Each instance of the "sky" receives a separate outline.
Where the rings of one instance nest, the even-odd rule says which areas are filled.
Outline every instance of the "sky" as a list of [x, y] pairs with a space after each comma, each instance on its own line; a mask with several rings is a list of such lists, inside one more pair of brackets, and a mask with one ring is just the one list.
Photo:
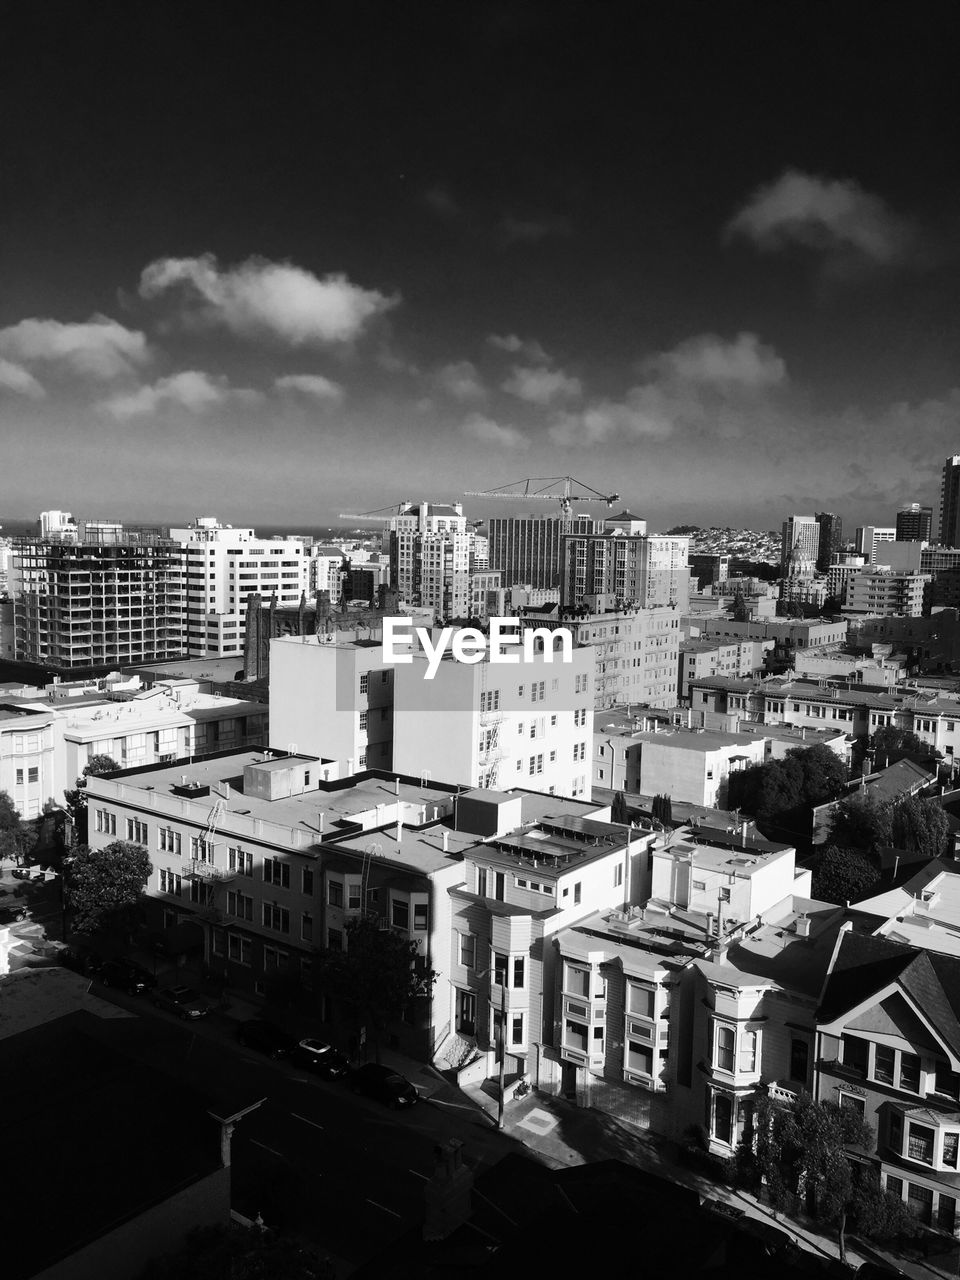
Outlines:
[[[449, 501], [526, 477], [575, 476], [663, 530], [677, 523], [772, 528], [792, 513], [839, 512], [850, 534], [857, 523], [892, 524], [901, 502], [935, 503], [944, 457], [960, 450], [960, 111], [955, 8], [947, 4], [687, 3], [455, 0], [250, 5], [50, 1], [6, 9], [0, 63], [0, 520], [58, 507], [79, 516], [179, 523], [205, 513], [235, 524], [315, 525], [421, 498]], [[470, 515], [519, 515], [523, 504], [465, 499]]]

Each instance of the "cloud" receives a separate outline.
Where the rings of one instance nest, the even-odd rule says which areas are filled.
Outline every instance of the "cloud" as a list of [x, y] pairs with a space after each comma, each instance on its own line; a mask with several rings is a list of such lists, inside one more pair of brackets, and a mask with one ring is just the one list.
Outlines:
[[461, 424], [461, 432], [472, 439], [486, 445], [512, 450], [525, 451], [529, 446], [529, 442], [524, 433], [513, 427], [502, 425], [490, 418], [480, 414], [472, 414]]
[[572, 234], [573, 228], [570, 220], [562, 216], [548, 216], [537, 219], [519, 219], [509, 215], [505, 215], [499, 225], [500, 238], [506, 246], [520, 243], [535, 244], [553, 236], [568, 236]]
[[173, 290], [184, 306], [182, 317], [187, 324], [220, 325], [243, 338], [271, 337], [294, 346], [327, 345], [349, 342], [359, 337], [371, 321], [397, 304], [399, 299], [351, 283], [344, 274], [330, 274], [321, 279], [295, 265], [252, 258], [237, 266], [221, 269], [211, 253], [193, 258], [159, 259], [149, 264], [141, 274], [139, 290], [142, 297], [151, 300]]
[[424, 205], [432, 212], [442, 218], [451, 219], [459, 216], [462, 211], [461, 206], [445, 185], [437, 183], [424, 190], [421, 197]]
[[44, 397], [46, 393], [41, 384], [25, 369], [21, 366], [4, 359], [0, 358], [0, 388], [34, 399], [39, 399]]
[[772, 348], [761, 343], [757, 335], [741, 331], [733, 341], [727, 341], [714, 334], [702, 335], [685, 340], [669, 351], [654, 355], [641, 363], [641, 371], [652, 378], [723, 388], [761, 389], [781, 385], [787, 377], [785, 362]]
[[907, 220], [894, 213], [879, 196], [869, 193], [853, 180], [832, 180], [789, 169], [773, 182], [759, 187], [725, 227], [726, 238], [740, 237], [751, 241], [760, 251], [773, 252], [795, 245], [823, 253], [853, 254], [863, 260], [882, 265], [894, 265], [918, 256], [919, 247], [917, 229]]
[[434, 376], [435, 384], [449, 396], [460, 401], [483, 400], [486, 396], [486, 392], [475, 366], [468, 360], [448, 364], [439, 369]]
[[148, 361], [150, 355], [144, 333], [130, 330], [105, 316], [95, 315], [85, 323], [64, 323], [50, 319], [26, 319], [0, 330], [0, 354], [27, 365], [35, 363], [58, 365], [80, 375], [106, 381], [131, 374]]
[[528, 361], [549, 363], [550, 358], [542, 346], [536, 340], [524, 340], [514, 334], [501, 335], [489, 334], [486, 340], [488, 344], [499, 350], [512, 354], [520, 355]]
[[769, 411], [772, 395], [787, 383], [786, 365], [776, 352], [752, 334], [740, 333], [731, 342], [711, 334], [695, 336], [642, 361], [640, 368], [645, 381], [630, 388], [622, 398], [594, 400], [578, 411], [567, 411], [554, 416], [548, 433], [553, 443], [567, 447], [587, 447], [615, 439], [666, 439], [679, 429], [731, 439], [741, 435], [746, 422], [752, 424]]
[[514, 366], [509, 377], [502, 383], [502, 389], [526, 402], [539, 405], [547, 405], [560, 400], [568, 400], [578, 397], [582, 391], [582, 385], [579, 379], [566, 374], [561, 370], [542, 367]]
[[231, 388], [225, 378], [213, 378], [202, 371], [184, 371], [143, 386], [129, 394], [116, 396], [104, 402], [102, 407], [115, 418], [124, 419], [150, 414], [167, 407], [173, 407], [199, 414], [230, 402], [253, 403], [261, 398], [258, 392], [247, 389]]
[[278, 390], [298, 393], [321, 400], [335, 403], [343, 400], [345, 393], [343, 387], [321, 375], [285, 375], [277, 378], [274, 385]]

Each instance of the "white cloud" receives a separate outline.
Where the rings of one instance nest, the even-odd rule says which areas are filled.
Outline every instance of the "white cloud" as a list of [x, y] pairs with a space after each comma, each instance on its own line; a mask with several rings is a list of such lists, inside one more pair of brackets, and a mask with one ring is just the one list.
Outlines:
[[46, 394], [41, 384], [25, 369], [21, 366], [4, 359], [0, 358], [0, 388], [34, 399], [43, 398]]
[[152, 300], [172, 290], [183, 300], [185, 322], [222, 326], [245, 338], [269, 336], [294, 346], [325, 345], [349, 342], [359, 337], [370, 322], [398, 303], [399, 299], [353, 284], [344, 274], [331, 274], [320, 279], [307, 270], [285, 263], [273, 263], [254, 257], [234, 267], [220, 268], [213, 254], [193, 258], [161, 259], [150, 263], [141, 274], [140, 295]]
[[483, 400], [486, 396], [486, 392], [476, 368], [469, 360], [446, 364], [433, 375], [436, 385], [449, 396], [460, 401]]
[[0, 330], [0, 354], [23, 364], [44, 363], [61, 366], [81, 375], [101, 380], [110, 380], [133, 373], [150, 359], [145, 334], [130, 330], [105, 316], [95, 315], [85, 323], [64, 323], [50, 319], [26, 319]]
[[501, 221], [499, 229], [501, 238], [506, 245], [519, 243], [536, 244], [552, 236], [568, 236], [573, 233], [570, 220], [562, 216], [547, 216], [540, 218], [521, 219], [507, 214]]
[[345, 393], [343, 387], [321, 375], [306, 375], [285, 375], [276, 379], [275, 384], [276, 388], [281, 391], [291, 391], [315, 398], [322, 401], [339, 402], [343, 400]]
[[540, 367], [514, 366], [509, 377], [502, 385], [502, 389], [526, 402], [543, 406], [562, 400], [577, 398], [582, 393], [582, 385], [579, 379], [565, 374], [562, 370]]
[[480, 443], [500, 448], [522, 451], [529, 447], [529, 442], [526, 436], [516, 428], [502, 425], [490, 418], [480, 414], [472, 414], [461, 424], [461, 433]]
[[742, 332], [731, 342], [711, 333], [684, 340], [671, 350], [650, 357], [641, 364], [641, 371], [656, 378], [724, 389], [738, 387], [744, 389], [760, 389], [782, 385], [787, 376], [785, 363], [773, 348], [762, 343], [754, 333]]
[[869, 193], [853, 180], [832, 180], [789, 169], [773, 182], [758, 188], [744, 207], [737, 212], [724, 229], [727, 237], [745, 237], [763, 251], [775, 251], [796, 244], [816, 251], [850, 253], [878, 264], [895, 264], [917, 255], [918, 247], [916, 230], [909, 222], [893, 212], [879, 196]]
[[123, 419], [151, 414], [166, 407], [173, 407], [197, 414], [230, 402], [251, 403], [260, 400], [260, 393], [247, 389], [232, 389], [224, 378], [213, 378], [202, 371], [183, 371], [139, 388], [130, 394], [115, 396], [103, 403], [103, 408], [116, 418]]
[[550, 358], [542, 346], [535, 340], [524, 340], [515, 334], [502, 335], [492, 334], [486, 338], [487, 343], [497, 349], [512, 354], [521, 355], [525, 360], [541, 363], [549, 363]]

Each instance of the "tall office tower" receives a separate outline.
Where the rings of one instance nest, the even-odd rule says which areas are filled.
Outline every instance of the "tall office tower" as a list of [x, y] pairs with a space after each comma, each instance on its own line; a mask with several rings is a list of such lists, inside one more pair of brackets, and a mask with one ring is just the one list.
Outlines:
[[520, 517], [494, 518], [489, 521], [489, 569], [500, 570], [503, 588], [519, 585], [529, 585], [536, 589], [551, 589], [559, 586], [561, 571], [561, 543], [564, 536], [594, 534], [603, 532], [603, 522], [586, 516], [576, 515], [567, 517], [526, 515]]
[[309, 561], [302, 539], [259, 539], [253, 529], [222, 526], [215, 517], [198, 517], [192, 526], [170, 529], [171, 538], [182, 546], [186, 559], [186, 640], [189, 656], [218, 656], [243, 653], [246, 604], [248, 595], [276, 596], [279, 606], [295, 606], [308, 587]]
[[484, 540], [469, 529], [460, 504], [435, 504], [421, 502], [409, 505], [389, 522], [390, 582], [397, 590], [401, 602], [412, 607], [432, 610], [438, 619], [463, 619], [469, 616], [471, 596], [471, 560], [485, 551]]
[[812, 574], [818, 560], [820, 533], [820, 526], [815, 516], [791, 515], [782, 524], [781, 573], [783, 577]]
[[896, 541], [920, 541], [929, 542], [931, 537], [933, 513], [931, 507], [921, 505], [917, 503], [911, 503], [898, 509], [896, 520]]
[[887, 542], [892, 542], [896, 540], [896, 529], [892, 527], [865, 526], [856, 528], [855, 551], [864, 557], [868, 565], [882, 563], [883, 559], [882, 545]]
[[816, 564], [817, 571], [827, 572], [834, 557], [842, 552], [842, 521], [840, 516], [832, 513], [821, 512], [816, 514], [815, 518], [819, 527], [819, 543]]
[[945, 461], [942, 474], [939, 511], [939, 544], [948, 547], [960, 547], [960, 454], [947, 457]]
[[579, 607], [586, 597], [605, 597], [602, 608], [618, 606], [646, 608], [670, 604], [684, 611], [689, 607], [689, 537], [639, 534], [624, 534], [608, 531], [600, 534], [569, 535], [564, 537], [562, 547], [561, 604], [563, 608]]
[[185, 652], [184, 613], [184, 553], [176, 543], [163, 539], [144, 543], [138, 534], [135, 541], [76, 542], [71, 529], [63, 539], [19, 539], [14, 551], [14, 652], [16, 660], [64, 669], [124, 665], [177, 658]]

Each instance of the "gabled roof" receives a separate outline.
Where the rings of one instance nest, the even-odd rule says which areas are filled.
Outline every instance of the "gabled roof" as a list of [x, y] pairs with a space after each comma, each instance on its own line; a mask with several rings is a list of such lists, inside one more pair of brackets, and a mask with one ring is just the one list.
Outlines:
[[832, 969], [826, 983], [817, 1019], [821, 1024], [833, 1022], [896, 984], [924, 1016], [955, 1055], [960, 1058], [960, 959], [918, 949], [875, 936], [849, 932], [842, 936]]

